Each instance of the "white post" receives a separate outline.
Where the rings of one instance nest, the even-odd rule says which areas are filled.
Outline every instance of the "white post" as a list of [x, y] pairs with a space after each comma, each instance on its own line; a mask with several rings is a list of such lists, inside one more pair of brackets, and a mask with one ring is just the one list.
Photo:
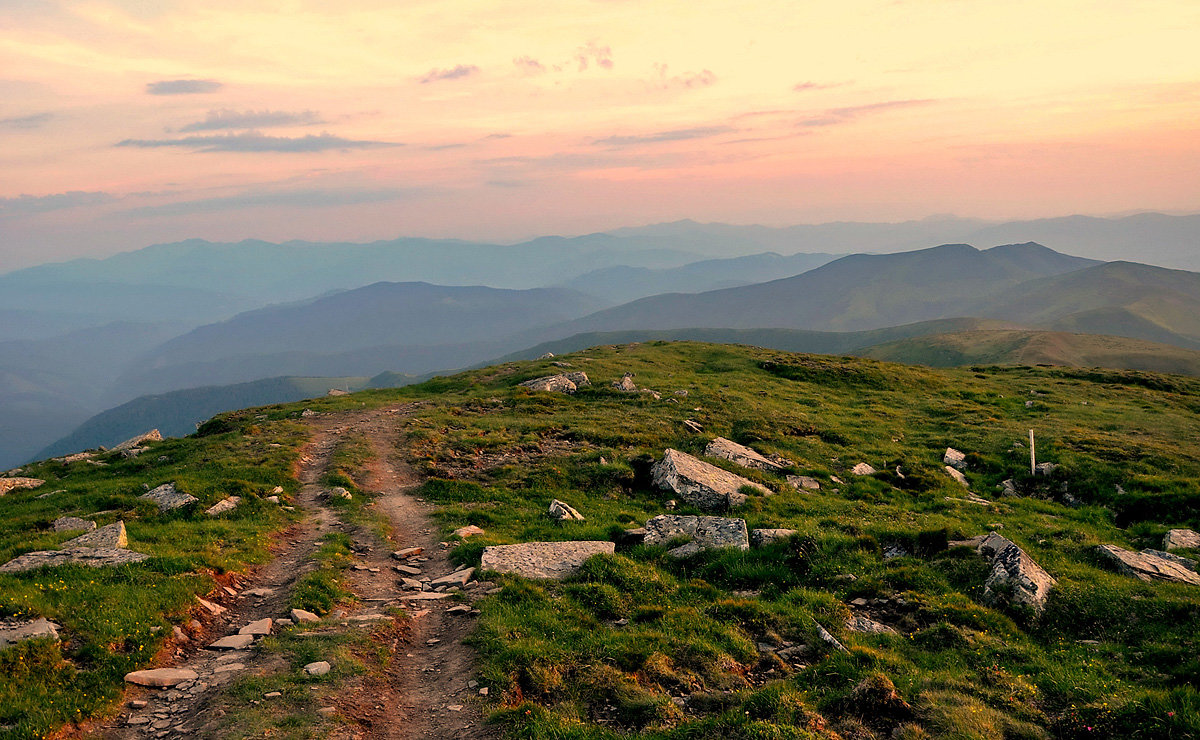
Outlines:
[[1035, 439], [1034, 434], [1034, 429], [1029, 429], [1029, 443], [1030, 457], [1031, 475], [1036, 475], [1037, 470], [1036, 467]]

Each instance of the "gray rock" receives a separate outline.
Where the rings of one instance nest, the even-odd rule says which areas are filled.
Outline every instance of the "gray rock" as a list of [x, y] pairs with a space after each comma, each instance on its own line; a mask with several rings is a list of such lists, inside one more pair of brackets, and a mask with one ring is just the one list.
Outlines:
[[224, 637], [216, 641], [209, 645], [209, 649], [224, 650], [242, 650], [250, 646], [254, 640], [254, 636], [246, 634], [237, 634]]
[[1098, 545], [1097, 550], [1100, 555], [1114, 564], [1119, 572], [1149, 582], [1158, 580], [1200, 585], [1200, 574], [1178, 563], [1150, 554], [1133, 552], [1113, 545]]
[[188, 505], [199, 500], [195, 497], [179, 491], [175, 488], [174, 483], [166, 483], [155, 488], [139, 497], [154, 502], [161, 512], [168, 512]]
[[271, 633], [273, 626], [273, 620], [270, 618], [264, 618], [250, 623], [241, 628], [238, 633], [240, 635], [249, 635], [253, 636], [268, 635]]
[[746, 500], [746, 495], [740, 492], [741, 487], [749, 486], [767, 495], [769, 491], [760, 485], [674, 449], [666, 449], [663, 458], [652, 467], [653, 482], [659, 488], [672, 491], [685, 500], [702, 509], [719, 511], [742, 505]]
[[1037, 564], [1016, 544], [995, 533], [990, 533], [978, 547], [980, 553], [991, 558], [992, 569], [985, 581], [984, 601], [992, 604], [1004, 602], [1019, 606], [1029, 606], [1037, 614], [1043, 610], [1050, 590], [1057, 584], [1056, 580]]
[[849, 652], [840, 641], [839, 641], [820, 624], [816, 622], [815, 626], [819, 638], [830, 647], [836, 651], [841, 652]]
[[320, 617], [314, 613], [302, 609], [294, 608], [289, 613], [290, 619], [297, 624], [301, 623], [320, 622]]
[[60, 547], [64, 549], [87, 547], [92, 548], [115, 549], [122, 549], [127, 548], [128, 544], [126, 529], [123, 520], [86, 533], [65, 542]]
[[0, 567], [0, 572], [22, 572], [46, 566], [56, 566], [70, 563], [91, 567], [114, 566], [144, 561], [151, 556], [125, 549], [106, 548], [78, 547], [62, 550], [30, 552], [17, 557]]
[[555, 498], [549, 506], [549, 516], [559, 522], [566, 521], [584, 521], [585, 517], [569, 505]]
[[958, 469], [947, 464], [944, 469], [949, 476], [957, 483], [964, 487], [969, 487], [969, 483], [963, 473]]
[[318, 661], [305, 665], [304, 670], [307, 674], [314, 676], [322, 676], [328, 674], [331, 669], [331, 665], [326, 661]]
[[126, 674], [124, 678], [126, 682], [138, 685], [157, 688], [169, 688], [188, 681], [192, 681], [198, 678], [198, 674], [194, 670], [174, 668], [161, 668], [155, 669], [136, 671]]
[[1020, 496], [1013, 479], [1007, 479], [1002, 482], [1001, 487], [1002, 487], [1001, 496], [1012, 497]]
[[751, 530], [749, 534], [749, 543], [751, 547], [758, 548], [767, 545], [786, 540], [796, 534], [796, 530], [790, 529], [781, 529], [761, 528]]
[[943, 461], [944, 465], [950, 466], [958, 470], [963, 470], [967, 467], [965, 459], [966, 455], [962, 452], [948, 447], [943, 456]]
[[799, 491], [810, 490], [820, 490], [820, 482], [814, 478], [807, 476], [802, 476], [788, 475], [786, 479], [788, 483]]
[[717, 437], [708, 444], [704, 451], [704, 455], [730, 461], [743, 467], [758, 469], [771, 472], [777, 472], [783, 469], [783, 466], [767, 458], [751, 448], [744, 446], [722, 437]]
[[558, 375], [546, 376], [526, 381], [519, 384], [521, 386], [534, 391], [547, 392], [553, 392], [569, 394], [575, 393], [578, 387], [567, 375], [560, 374]]
[[580, 388], [591, 385], [590, 380], [584, 371], [576, 371], [562, 375], [568, 380], [575, 384], [576, 388]]
[[647, 545], [665, 545], [673, 540], [685, 537], [691, 539], [688, 543], [668, 551], [669, 556], [680, 558], [687, 557], [703, 550], [730, 547], [742, 550], [749, 550], [749, 538], [745, 520], [733, 518], [666, 515], [659, 515], [647, 521], [645, 527], [646, 533], [644, 541]]
[[58, 625], [42, 617], [35, 620], [12, 623], [0, 623], [0, 649], [23, 641], [40, 638], [49, 638], [56, 641], [60, 638], [57, 631]]
[[123, 442], [112, 448], [109, 452], [120, 452], [144, 446], [147, 442], [155, 442], [162, 441], [163, 437], [158, 429], [152, 429], [150, 431], [134, 437]]
[[882, 552], [882, 560], [888, 561], [908, 556], [909, 554], [907, 550], [902, 546], [893, 544], [884, 548]]
[[456, 571], [448, 575], [440, 577], [431, 581], [430, 586], [435, 588], [441, 586], [465, 586], [468, 581], [470, 581], [475, 572], [475, 567], [468, 567]]
[[1145, 555], [1150, 555], [1179, 564], [1194, 571], [1200, 570], [1200, 564], [1196, 560], [1179, 555], [1175, 553], [1152, 549], [1144, 549], [1140, 552]]
[[850, 470], [851, 474], [858, 476], [874, 475], [877, 471], [872, 466], [866, 463], [858, 463]]
[[853, 615], [847, 622], [846, 629], [854, 632], [880, 634], [896, 634], [896, 630], [886, 625], [882, 624], [862, 615]]
[[60, 517], [54, 521], [53, 525], [55, 532], [70, 531], [80, 531], [89, 532], [93, 531], [97, 528], [97, 524], [93, 521], [84, 519], [77, 517]]
[[1168, 531], [1163, 540], [1163, 549], [1169, 551], [1177, 549], [1200, 549], [1200, 534], [1190, 529], [1173, 529]]
[[536, 359], [543, 360], [555, 358], [555, 354], [551, 352], [546, 352]]
[[237, 496], [229, 496], [206, 510], [205, 514], [209, 516], [215, 516], [233, 510], [239, 505], [241, 498]]
[[576, 572], [588, 558], [600, 554], [614, 554], [614, 543], [606, 541], [569, 541], [565, 542], [534, 542], [486, 547], [482, 553], [481, 569], [507, 573], [515, 573], [526, 578], [539, 579], [560, 579]]
[[633, 373], [626, 372], [621, 379], [613, 382], [613, 387], [622, 392], [636, 392], [638, 389], [633, 380]]
[[703, 426], [694, 420], [690, 419], [687, 419], [682, 422], [685, 427], [690, 431], [698, 434], [703, 432]]
[[16, 490], [29, 490], [38, 488], [46, 482], [40, 479], [25, 477], [0, 477], [0, 496]]
[[1049, 475], [1059, 468], [1058, 464], [1050, 462], [1044, 462], [1042, 463], [1038, 463], [1035, 467], [1035, 473], [1042, 475]]

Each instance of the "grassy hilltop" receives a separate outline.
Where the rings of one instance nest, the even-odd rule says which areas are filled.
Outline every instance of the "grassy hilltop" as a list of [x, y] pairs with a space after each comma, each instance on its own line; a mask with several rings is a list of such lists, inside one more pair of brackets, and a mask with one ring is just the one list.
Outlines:
[[[733, 513], [751, 526], [797, 529], [791, 541], [745, 552], [709, 552], [675, 562], [660, 547], [620, 547], [561, 584], [500, 577], [504, 590], [483, 600], [474, 642], [496, 722], [514, 738], [613, 738], [632, 733], [661, 738], [1200, 738], [1200, 588], [1119, 576], [1093, 555], [1094, 544], [1158, 548], [1168, 527], [1200, 527], [1200, 380], [1141, 372], [1017, 367], [943, 370], [726, 345], [653, 342], [591, 349], [547, 360], [508, 363], [411, 386], [221, 415], [195, 437], [158, 444], [148, 456], [104, 467], [42, 463], [25, 470], [48, 481], [41, 490], [8, 494], [0, 521], [0, 556], [7, 557], [64, 540], [45, 528], [62, 513], [110, 510], [129, 524], [130, 545], [162, 556], [108, 572], [57, 570], [0, 578], [0, 615], [37, 613], [61, 622], [72, 639], [61, 649], [34, 643], [0, 653], [0, 723], [42, 730], [104, 709], [116, 694], [121, 671], [147, 661], [191, 598], [222, 572], [266, 558], [266, 535], [288, 524], [288, 514], [256, 503], [271, 486], [296, 487], [287, 472], [302, 435], [294, 419], [302, 408], [331, 412], [404, 401], [422, 402], [402, 423], [412, 461], [429, 479], [416, 494], [435, 503], [445, 533], [470, 523], [487, 530], [455, 548], [456, 559], [475, 566], [485, 545], [540, 540], [612, 538], [662, 512], [669, 494], [651, 488], [648, 467], [669, 446], [697, 455], [718, 434], [796, 462], [791, 472], [818, 478], [821, 491], [801, 494], [779, 477], [711, 460], [772, 489]], [[1059, 580], [1043, 614], [991, 608], [981, 601], [988, 564], [971, 550], [947, 542], [999, 529]], [[200, 512], [163, 519], [136, 499], [142, 485], [177, 480], [206, 504], [238, 491], [254, 503], [225, 520], [207, 520]], [[589, 373], [593, 384], [572, 396], [529, 392], [517, 382], [562, 371], [552, 361]], [[970, 489], [993, 503], [973, 504], [941, 468], [947, 445], [968, 452]], [[858, 598], [897, 634], [854, 634], [843, 626]], [[1037, 431], [1039, 460], [1060, 463], [1053, 476], [1032, 478], [1024, 442], [1031, 427]], [[553, 497], [575, 506], [588, 520], [559, 526], [544, 514]], [[619, 393], [608, 385], [626, 372], [661, 395]], [[1030, 495], [1001, 499], [998, 484], [1009, 477]], [[817, 636], [818, 623], [841, 641], [848, 652], [834, 652]], [[783, 661], [763, 646], [809, 646]], [[859, 461], [882, 471], [872, 477], [848, 475]], [[703, 435], [688, 431], [686, 418], [704, 425]]]

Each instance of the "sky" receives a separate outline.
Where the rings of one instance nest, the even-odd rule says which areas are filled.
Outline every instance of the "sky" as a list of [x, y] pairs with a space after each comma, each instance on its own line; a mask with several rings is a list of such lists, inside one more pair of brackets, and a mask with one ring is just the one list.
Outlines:
[[364, 241], [405, 235], [508, 241], [549, 233], [574, 234], [682, 218], [776, 225], [844, 220], [897, 221], [950, 213], [994, 220], [1150, 210], [1200, 212], [1200, 4], [1192, 0], [756, 0], [341, 0], [204, 0], [0, 0], [0, 272], [46, 261], [107, 254], [185, 238]]

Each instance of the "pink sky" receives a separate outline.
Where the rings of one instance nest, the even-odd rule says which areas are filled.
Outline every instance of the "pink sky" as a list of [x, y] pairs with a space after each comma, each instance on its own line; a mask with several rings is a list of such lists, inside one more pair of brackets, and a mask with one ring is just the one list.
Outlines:
[[411, 1], [278, 2], [101, 0], [0, 2], [0, 271], [49, 260], [107, 254], [183, 238], [361, 240], [418, 235], [505, 241], [545, 233], [576, 233], [677, 218], [779, 224], [841, 220], [901, 220], [939, 213], [1002, 219], [1136, 210], [1200, 211], [1200, 5], [1192, 0], [1007, 0], [843, 0], [839, 2], [730, 2], [713, 0]]

